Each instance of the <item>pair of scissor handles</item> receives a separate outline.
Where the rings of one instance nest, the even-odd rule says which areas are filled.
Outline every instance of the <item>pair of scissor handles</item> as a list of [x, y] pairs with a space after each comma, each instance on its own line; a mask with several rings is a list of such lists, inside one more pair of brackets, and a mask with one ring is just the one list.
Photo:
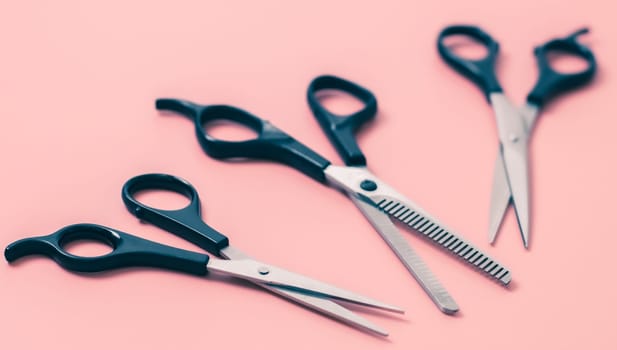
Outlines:
[[[550, 99], [563, 92], [577, 88], [591, 81], [596, 71], [596, 60], [591, 50], [577, 40], [578, 36], [589, 32], [588, 28], [584, 28], [564, 37], [550, 40], [534, 49], [534, 53], [539, 71], [537, 82], [527, 96], [527, 101], [538, 106], [543, 106]], [[462, 25], [445, 27], [439, 35], [438, 40], [438, 50], [442, 58], [451, 66], [477, 84], [489, 99], [491, 93], [501, 93], [503, 90], [496, 76], [495, 68], [499, 51], [499, 43], [479, 27]], [[446, 45], [445, 39], [454, 35], [460, 35], [470, 37], [486, 47], [487, 53], [485, 57], [478, 59], [467, 59], [458, 55]], [[552, 67], [549, 57], [550, 53], [575, 55], [586, 61], [587, 65], [582, 71], [567, 73], [559, 72]]]
[[[6, 247], [5, 256], [9, 262], [26, 255], [39, 254], [51, 257], [62, 266], [72, 271], [83, 272], [99, 272], [122, 267], [141, 266], [169, 269], [199, 275], [205, 275], [207, 271], [208, 256], [151, 242], [117, 230], [94, 224], [78, 224], [68, 226], [48, 236], [27, 238], [16, 242]], [[199, 196], [193, 186], [179, 178], [164, 174], [148, 174], [131, 178], [122, 188], [122, 198], [129, 212], [145, 222], [151, 223], [177, 235], [216, 255], [229, 244], [228, 238], [204, 223], [201, 219]], [[178, 210], [162, 210], [145, 205], [136, 199], [135, 194], [149, 190], [161, 190], [172, 191], [183, 195], [191, 200], [185, 208]], [[79, 240], [90, 240], [103, 243], [111, 247], [112, 251], [101, 256], [85, 257], [72, 254], [64, 248], [70, 243]]]
[[[195, 275], [205, 275], [209, 272], [244, 279], [285, 298], [355, 327], [383, 336], [389, 335], [386, 331], [337, 303], [337, 301], [344, 301], [362, 306], [401, 313], [402, 309], [344, 289], [256, 260], [231, 245], [227, 237], [204, 222], [202, 218], [199, 195], [195, 188], [185, 180], [169, 174], [144, 174], [129, 179], [122, 188], [122, 199], [129, 212], [142, 221], [152, 224], [191, 242], [219, 258], [213, 260], [206, 254], [181, 249], [161, 244], [111, 228], [94, 224], [78, 224], [67, 226], [50, 235], [26, 238], [10, 244], [5, 251], [6, 258], [10, 263], [24, 256], [36, 254], [50, 257], [67, 270], [79, 272], [98, 272], [127, 267], [151, 267], [178, 271]], [[171, 191], [187, 197], [190, 202], [183, 208], [172, 210], [163, 210], [141, 203], [136, 195], [145, 191]], [[70, 243], [79, 240], [96, 241], [110, 246], [113, 250], [105, 255], [88, 257], [75, 255], [65, 249]]]
[[[495, 113], [500, 144], [500, 148], [495, 166], [490, 208], [489, 235], [489, 242], [493, 243], [496, 237], [503, 218], [510, 203], [514, 208], [524, 246], [529, 247], [530, 216], [528, 168], [528, 139], [542, 107], [552, 98], [564, 92], [581, 87], [590, 82], [596, 73], [596, 62], [593, 52], [578, 41], [578, 36], [589, 31], [585, 28], [563, 38], [553, 39], [535, 48], [534, 52], [539, 72], [537, 82], [528, 94], [524, 104], [519, 109], [505, 96], [496, 76], [495, 69], [499, 47], [498, 43], [488, 34], [479, 28], [472, 26], [452, 26], [444, 29], [438, 37], [438, 50], [442, 58], [451, 66], [477, 84], [485, 94]], [[446, 45], [445, 39], [453, 35], [460, 35], [470, 37], [487, 48], [487, 53], [484, 58], [473, 60], [460, 57]], [[550, 54], [577, 56], [587, 64], [583, 70], [568, 73], [560, 72], [552, 68]]]
[[[326, 175], [324, 171], [330, 164], [328, 160], [295, 139], [269, 122], [243, 110], [229, 105], [201, 105], [180, 99], [157, 99], [156, 109], [174, 111], [193, 119], [196, 127], [196, 136], [204, 151], [210, 156], [217, 159], [251, 158], [272, 160], [291, 166], [320, 182], [326, 182]], [[368, 90], [352, 82], [333, 76], [319, 76], [310, 84], [307, 94], [309, 105], [320, 124], [348, 166], [366, 166], [366, 160], [355, 139], [354, 132], [362, 125], [375, 117], [377, 110], [377, 101], [374, 95]], [[338, 90], [349, 94], [360, 100], [364, 105], [361, 109], [350, 115], [336, 115], [330, 112], [321, 104], [317, 95], [321, 90]], [[220, 139], [210, 135], [204, 126], [218, 121], [225, 121], [240, 124], [256, 132], [255, 138], [239, 141], [229, 141]]]

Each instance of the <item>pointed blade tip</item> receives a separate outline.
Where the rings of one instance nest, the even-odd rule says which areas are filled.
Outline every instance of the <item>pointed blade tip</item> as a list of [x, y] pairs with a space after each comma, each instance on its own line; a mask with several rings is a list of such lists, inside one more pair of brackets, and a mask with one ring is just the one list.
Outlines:
[[386, 331], [382, 329], [377, 328], [377, 329], [370, 330], [377, 334], [384, 337], [388, 337], [389, 335], [390, 334]]
[[376, 307], [383, 310], [397, 313], [401, 314], [405, 314], [405, 310], [399, 307], [391, 305], [385, 304], [380, 303], [379, 305], [373, 305], [371, 306]]
[[524, 229], [526, 230], [521, 230], [521, 233], [523, 242], [525, 249], [529, 249], [529, 236], [528, 229]]

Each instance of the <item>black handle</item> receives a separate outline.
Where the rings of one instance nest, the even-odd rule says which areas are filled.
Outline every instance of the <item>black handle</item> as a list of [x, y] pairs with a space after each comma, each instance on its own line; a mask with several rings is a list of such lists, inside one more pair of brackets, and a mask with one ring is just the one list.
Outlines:
[[[541, 106], [545, 104], [548, 100], [559, 93], [579, 87], [590, 82], [595, 74], [597, 68], [595, 58], [593, 52], [587, 47], [581, 44], [577, 41], [577, 37], [588, 32], [588, 28], [583, 28], [568, 36], [551, 40], [535, 49], [534, 51], [539, 69], [539, 76], [536, 84], [527, 97], [528, 102]], [[587, 68], [583, 71], [572, 73], [561, 73], [554, 70], [551, 66], [547, 56], [550, 51], [562, 52], [574, 55], [584, 59], [587, 63]]]
[[[187, 101], [175, 99], [157, 99], [156, 108], [160, 110], [171, 110], [190, 117], [195, 121], [197, 137], [204, 151], [210, 156], [217, 159], [236, 158], [251, 158], [266, 159], [279, 162], [294, 167], [309, 176], [321, 182], [325, 182], [324, 169], [331, 163], [309, 148], [274, 126], [269, 122], [235, 107], [224, 105], [203, 106]], [[228, 141], [217, 139], [207, 133], [203, 128], [206, 123], [223, 120], [246, 126], [257, 133], [257, 138], [243, 141]]]
[[[352, 82], [335, 76], [327, 75], [316, 77], [310, 84], [307, 93], [308, 104], [319, 123], [322, 129], [343, 159], [346, 165], [351, 166], [366, 166], [366, 159], [358, 145], [354, 135], [355, 131], [362, 125], [375, 117], [377, 110], [377, 101], [373, 93], [363, 87]], [[349, 94], [355, 97], [364, 103], [364, 107], [360, 110], [349, 115], [336, 115], [327, 110], [320, 102], [317, 96], [318, 91], [327, 90], [338, 90]]]
[[[444, 60], [452, 67], [459, 72], [470, 79], [480, 87], [488, 99], [491, 93], [502, 92], [502, 89], [497, 79], [495, 71], [496, 60], [499, 50], [499, 44], [487, 33], [477, 26], [461, 25], [449, 26], [442, 30], [438, 37], [437, 44], [439, 53]], [[487, 50], [487, 54], [484, 58], [475, 60], [463, 58], [457, 55], [445, 45], [444, 41], [447, 36], [460, 35], [467, 36], [478, 41], [485, 46]]]
[[[229, 245], [228, 238], [206, 224], [201, 218], [200, 203], [198, 194], [194, 187], [185, 180], [175, 176], [164, 174], [144, 174], [129, 179], [122, 188], [122, 198], [128, 211], [138, 218], [179, 236], [191, 242], [213, 254], [219, 255], [220, 250]], [[141, 203], [135, 198], [135, 194], [145, 190], [164, 190], [176, 192], [188, 198], [190, 202], [186, 207], [176, 210], [166, 210], [154, 208]]]
[[[209, 260], [207, 255], [193, 252], [168, 246], [134, 236], [108, 227], [92, 224], [76, 224], [65, 227], [50, 235], [23, 239], [10, 244], [5, 250], [5, 259], [10, 262], [28, 255], [44, 255], [53, 259], [60, 265], [66, 269], [78, 272], [97, 272], [126, 267], [152, 267], [175, 270], [197, 275], [204, 275], [208, 272], [206, 266]], [[96, 241], [104, 243], [113, 248], [112, 252], [101, 256], [93, 257], [84, 257], [71, 254], [65, 250], [64, 246], [70, 242], [83, 239]]]

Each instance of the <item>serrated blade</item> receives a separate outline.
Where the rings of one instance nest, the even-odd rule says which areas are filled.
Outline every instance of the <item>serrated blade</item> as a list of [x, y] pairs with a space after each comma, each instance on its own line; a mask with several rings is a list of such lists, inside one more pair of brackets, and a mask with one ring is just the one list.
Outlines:
[[440, 310], [447, 314], [453, 314], [459, 310], [458, 305], [421, 258], [402, 236], [387, 214], [384, 213], [374, 206], [358, 198], [354, 194], [346, 193], [352, 201], [360, 210], [395, 253], [400, 260]]
[[357, 167], [344, 167], [330, 165], [325, 170], [326, 177], [331, 184], [340, 188], [347, 192], [351, 192], [373, 204], [383, 211], [443, 248], [492, 278], [507, 286], [511, 280], [511, 274], [509, 270], [471, 244], [456, 235], [435, 219], [431, 218], [425, 211], [382, 181], [365, 168]]
[[377, 195], [370, 199], [382, 210], [401, 222], [448, 251], [487, 275], [505, 285], [509, 284], [511, 280], [511, 274], [509, 270], [471, 244], [456, 235], [450, 230], [436, 220], [429, 216], [416, 206], [408, 203], [402, 202], [395, 198]]

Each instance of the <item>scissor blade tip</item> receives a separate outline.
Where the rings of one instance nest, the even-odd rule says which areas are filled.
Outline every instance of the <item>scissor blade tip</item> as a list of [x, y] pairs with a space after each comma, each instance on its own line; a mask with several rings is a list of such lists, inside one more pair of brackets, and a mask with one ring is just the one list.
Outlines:
[[364, 319], [359, 319], [354, 322], [350, 323], [359, 329], [371, 332], [377, 335], [385, 337], [389, 336], [389, 333], [385, 330]]
[[495, 241], [499, 230], [500, 224], [500, 222], [496, 224], [492, 223], [490, 224], [489, 229], [488, 240], [490, 244], [493, 244]]
[[388, 337], [389, 335], [389, 333], [387, 331], [377, 327], [373, 326], [374, 327], [368, 328], [368, 329], [376, 334], [384, 337]]
[[456, 314], [459, 310], [458, 308], [451, 309], [445, 308], [441, 308], [441, 310], [444, 314], [448, 315], [452, 315]]
[[507, 274], [503, 276], [500, 280], [504, 285], [508, 285], [511, 281], [512, 278], [511, 273], [508, 272]]
[[383, 305], [377, 305], [374, 307], [378, 307], [378, 308], [383, 310], [397, 313], [401, 314], [405, 314], [405, 310], [401, 308], [396, 306], [387, 305], [381, 304]]
[[402, 308], [372, 299], [364, 297], [365, 298], [350, 298], [345, 301], [360, 305], [367, 307], [374, 308], [386, 311], [403, 314], [406, 312]]
[[455, 302], [454, 304], [440, 305], [439, 304], [439, 309], [444, 313], [448, 315], [452, 315], [458, 312], [459, 311], [459, 307]]

